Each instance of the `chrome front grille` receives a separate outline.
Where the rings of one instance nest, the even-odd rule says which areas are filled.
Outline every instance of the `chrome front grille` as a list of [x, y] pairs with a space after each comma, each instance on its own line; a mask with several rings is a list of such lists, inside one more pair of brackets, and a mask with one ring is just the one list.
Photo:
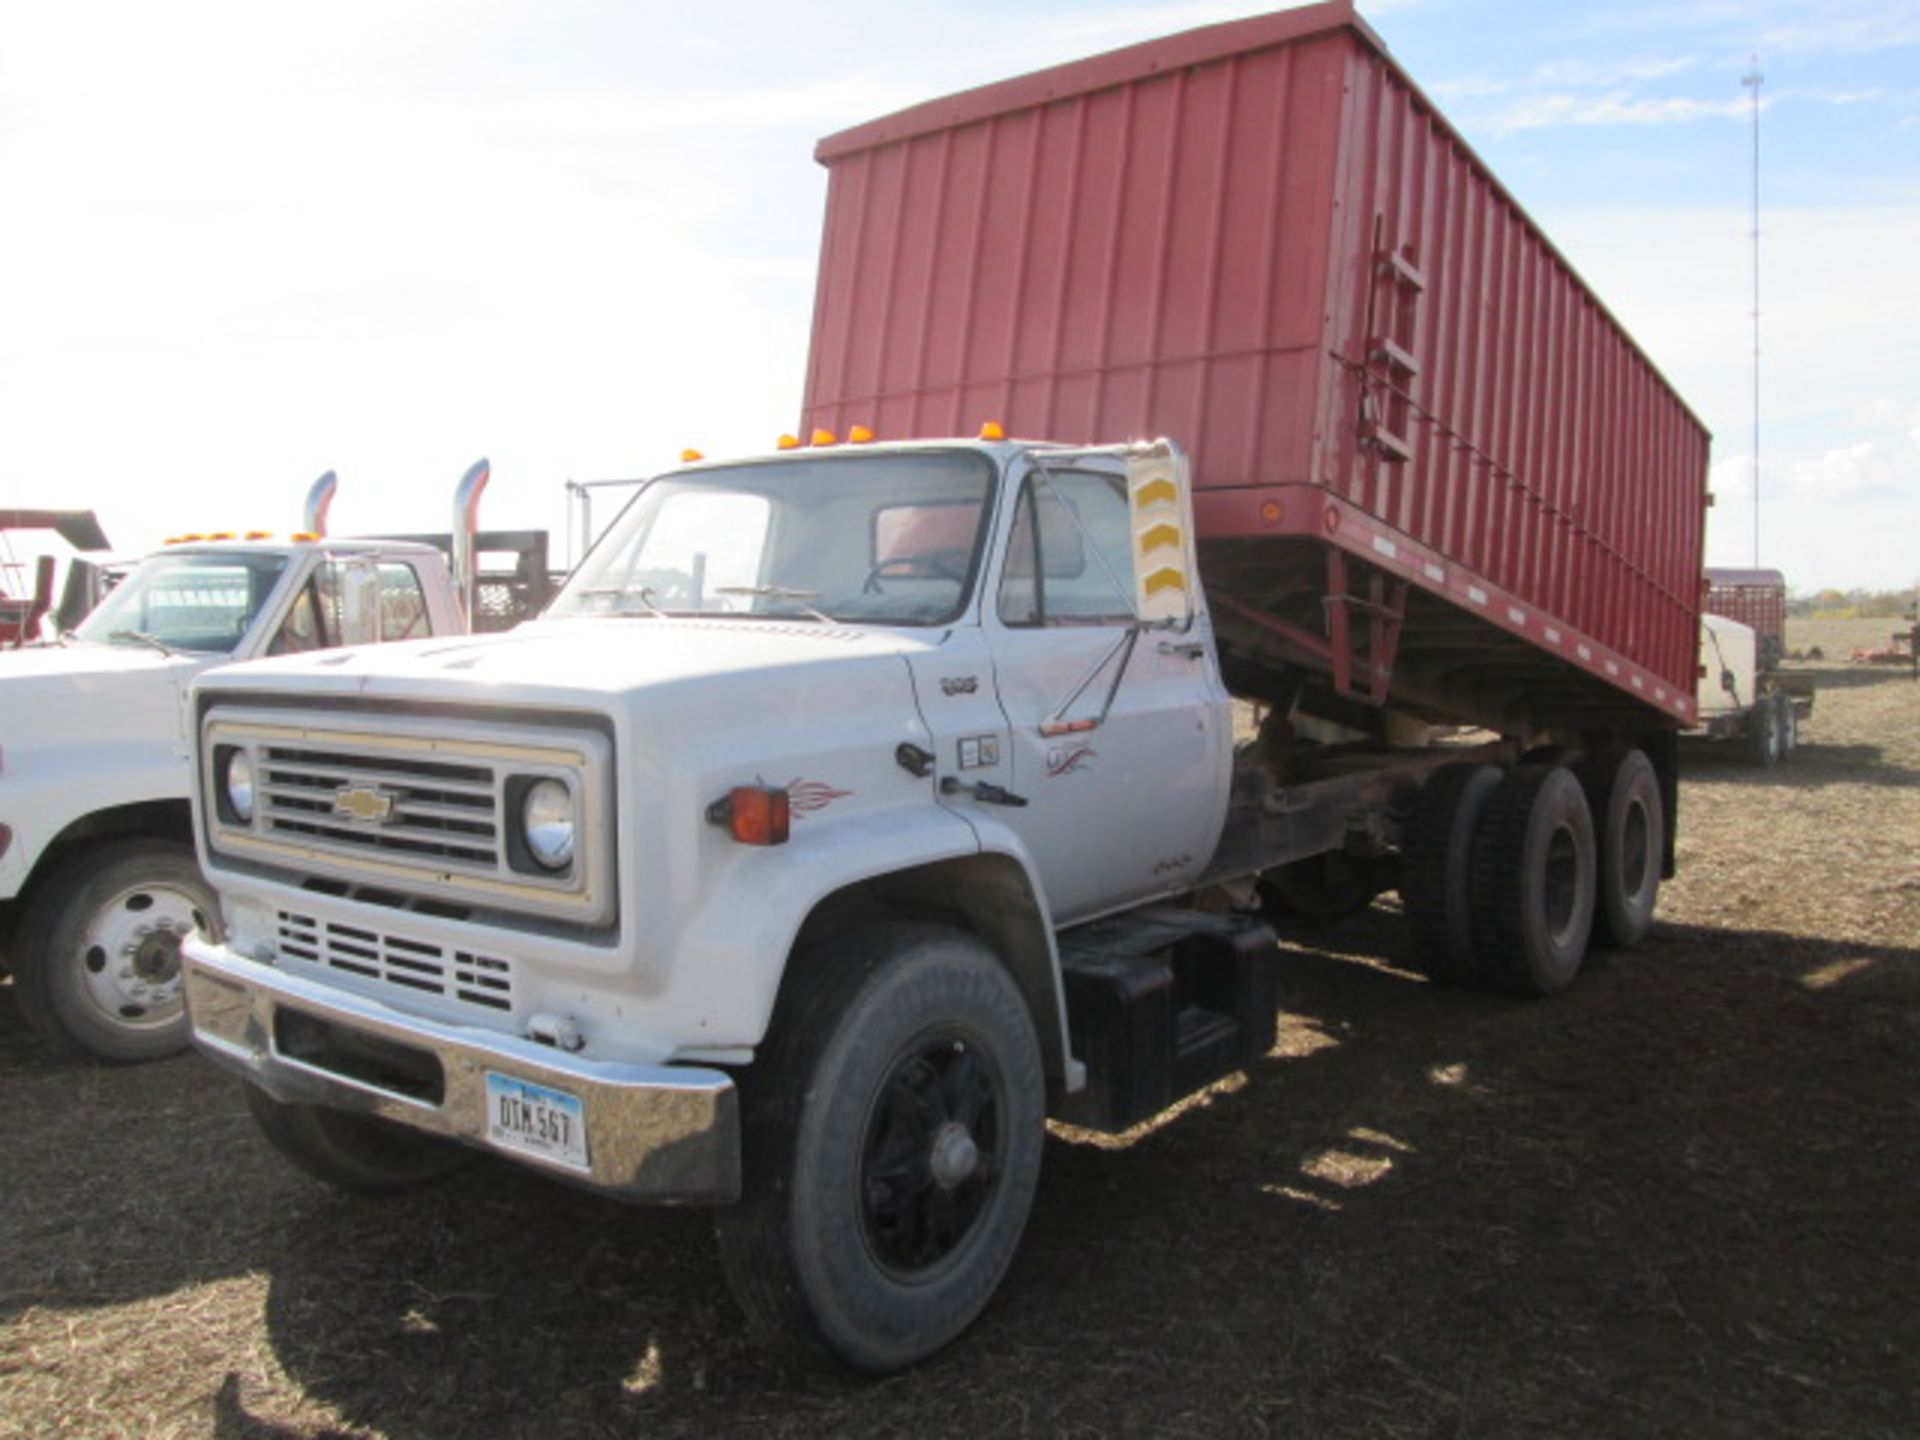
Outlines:
[[513, 1004], [513, 969], [508, 960], [431, 943], [281, 910], [278, 914], [278, 946], [282, 956], [334, 969], [400, 989], [439, 996], [493, 1012], [511, 1011]]
[[[260, 831], [347, 849], [435, 862], [490, 873], [498, 870], [501, 858], [499, 811], [502, 782], [495, 766], [486, 762], [460, 763], [347, 753], [301, 745], [268, 745], [260, 748]], [[353, 797], [367, 797], [369, 804], [387, 809], [378, 824], [353, 813]]]
[[[612, 745], [598, 729], [381, 714], [351, 716], [224, 704], [211, 708], [200, 722], [202, 815], [211, 852], [266, 866], [300, 884], [321, 880], [378, 888], [407, 900], [450, 902], [508, 917], [519, 913], [602, 927], [614, 921]], [[573, 798], [577, 840], [571, 861], [560, 869], [539, 865], [521, 833], [521, 800], [535, 784], [557, 780]], [[252, 797], [244, 810], [236, 809], [226, 775], [241, 755], [252, 765]]]

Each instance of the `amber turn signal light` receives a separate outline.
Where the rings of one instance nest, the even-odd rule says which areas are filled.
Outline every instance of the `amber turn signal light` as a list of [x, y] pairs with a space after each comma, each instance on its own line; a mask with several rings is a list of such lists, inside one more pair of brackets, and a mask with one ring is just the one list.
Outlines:
[[790, 832], [790, 797], [785, 789], [760, 786], [740, 786], [731, 790], [727, 796], [708, 807], [706, 818], [710, 823], [727, 828], [735, 841], [744, 844], [768, 846], [786, 843]]

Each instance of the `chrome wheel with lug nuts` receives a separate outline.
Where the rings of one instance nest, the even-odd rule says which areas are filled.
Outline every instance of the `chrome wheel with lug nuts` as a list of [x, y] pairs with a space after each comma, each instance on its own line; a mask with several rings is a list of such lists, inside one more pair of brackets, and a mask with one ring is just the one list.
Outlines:
[[218, 905], [187, 846], [167, 840], [121, 840], [69, 856], [29, 905], [13, 962], [23, 1015], [54, 1047], [114, 1062], [151, 1060], [185, 1049], [190, 1035], [182, 991], [180, 946], [197, 930], [218, 938]]

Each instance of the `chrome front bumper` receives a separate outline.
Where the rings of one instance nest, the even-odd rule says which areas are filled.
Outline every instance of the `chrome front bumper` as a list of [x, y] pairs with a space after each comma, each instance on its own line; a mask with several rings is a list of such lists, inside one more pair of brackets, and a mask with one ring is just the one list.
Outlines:
[[[374, 1115], [471, 1144], [625, 1200], [725, 1204], [740, 1194], [739, 1106], [733, 1079], [717, 1069], [600, 1062], [584, 1059], [528, 1040], [416, 1018], [372, 1000], [313, 983], [194, 937], [182, 946], [184, 984], [196, 1045], [209, 1057], [284, 1102], [320, 1105]], [[587, 1133], [586, 1170], [489, 1143], [486, 1075], [490, 1073], [563, 1091], [581, 1101]]]

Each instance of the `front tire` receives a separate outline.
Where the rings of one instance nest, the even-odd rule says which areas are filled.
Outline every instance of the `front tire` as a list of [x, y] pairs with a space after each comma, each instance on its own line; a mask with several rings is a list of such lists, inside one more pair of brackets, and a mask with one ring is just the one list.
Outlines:
[[114, 842], [55, 861], [60, 868], [28, 905], [10, 959], [23, 1016], [56, 1049], [119, 1064], [164, 1058], [187, 1048], [191, 1034], [180, 981], [180, 942], [197, 930], [215, 941], [221, 938], [217, 899], [198, 869], [191, 847], [172, 841], [142, 838]]
[[286, 1158], [313, 1177], [339, 1189], [366, 1196], [391, 1195], [425, 1185], [463, 1169], [480, 1158], [478, 1151], [376, 1116], [275, 1100], [254, 1084], [243, 1082], [248, 1107], [263, 1136]]
[[1037, 1036], [1018, 985], [990, 950], [970, 934], [933, 926], [887, 924], [808, 956], [783, 997], [766, 1044], [742, 1080], [746, 1176], [745, 1198], [714, 1217], [729, 1285], [752, 1322], [775, 1336], [821, 1350], [860, 1372], [885, 1373], [913, 1364], [955, 1339], [984, 1311], [1012, 1261], [1036, 1190], [1044, 1136], [1044, 1082]]

